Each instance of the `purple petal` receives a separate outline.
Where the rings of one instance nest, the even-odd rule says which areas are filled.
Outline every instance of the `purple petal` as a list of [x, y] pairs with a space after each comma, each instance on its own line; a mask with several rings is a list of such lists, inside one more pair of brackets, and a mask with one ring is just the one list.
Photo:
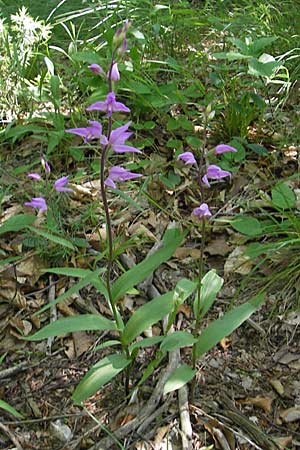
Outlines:
[[178, 156], [177, 160], [181, 160], [185, 162], [186, 166], [188, 164], [196, 164], [196, 161], [194, 156], [192, 152], [184, 152]]
[[207, 204], [206, 203], [202, 203], [201, 205], [193, 210], [193, 214], [197, 216], [199, 219], [208, 218], [212, 216], [212, 215]]
[[45, 158], [44, 157], [43, 155], [41, 158], [41, 163], [44, 169], [47, 173], [51, 173], [51, 168], [49, 164]]
[[119, 153], [142, 153], [142, 151], [134, 147], [120, 144], [121, 145], [116, 144], [118, 145], [112, 145], [111, 148], [112, 148], [114, 152]]
[[112, 188], [112, 183], [115, 181], [125, 181], [137, 178], [143, 175], [141, 174], [130, 172], [123, 168], [119, 166], [115, 166], [110, 169], [108, 179], [107, 177], [106, 184], [111, 186]]
[[231, 174], [229, 171], [222, 170], [219, 166], [215, 165], [209, 165], [207, 169], [207, 176], [208, 178], [219, 179], [229, 176], [230, 178]]
[[40, 180], [41, 178], [41, 176], [37, 173], [28, 173], [27, 175], [28, 177], [33, 179], [36, 180]]
[[206, 173], [203, 177], [202, 179], [203, 183], [210, 187], [210, 185], [208, 181], [209, 178], [218, 180], [228, 176], [231, 177], [231, 173], [228, 171], [222, 170], [219, 166], [215, 165], [209, 165]]
[[130, 121], [124, 125], [117, 128], [111, 131], [110, 138], [109, 140], [110, 144], [116, 144], [114, 143], [120, 144], [124, 144], [125, 140], [128, 138], [129, 138], [132, 133], [127, 131], [132, 122]]
[[107, 186], [112, 187], [110, 188], [116, 189], [116, 185], [113, 180], [109, 177], [105, 180], [104, 184]]
[[108, 111], [107, 110], [107, 105], [105, 101], [99, 101], [94, 103], [85, 109], [87, 110], [86, 111], [98, 110], [104, 112]]
[[34, 209], [38, 209], [42, 212], [46, 211], [47, 209], [47, 205], [45, 199], [42, 197], [35, 197], [29, 202], [25, 202], [24, 205], [27, 206], [28, 206]]
[[127, 106], [120, 102], [117, 102], [117, 100], [114, 104], [113, 108], [113, 112], [130, 112], [130, 110]]
[[70, 188], [65, 187], [66, 184], [68, 184], [68, 178], [69, 177], [65, 176], [55, 181], [54, 186], [55, 190], [58, 192], [72, 192], [74, 191]]
[[225, 144], [221, 144], [217, 146], [216, 146], [215, 150], [215, 154], [217, 155], [222, 154], [228, 152], [237, 152], [237, 149], [231, 146]]
[[89, 139], [97, 138], [101, 139], [103, 137], [102, 134], [102, 126], [99, 122], [91, 120], [89, 122], [91, 126], [84, 128], [76, 128], [65, 130], [66, 132], [78, 135], [84, 137], [85, 142], [91, 140]]
[[210, 188], [210, 186], [211, 186], [209, 182], [206, 173], [202, 178], [202, 182], [208, 187]]
[[89, 135], [88, 134], [87, 128], [73, 128], [65, 130], [66, 133], [70, 133], [75, 134], [81, 136], [85, 138]]

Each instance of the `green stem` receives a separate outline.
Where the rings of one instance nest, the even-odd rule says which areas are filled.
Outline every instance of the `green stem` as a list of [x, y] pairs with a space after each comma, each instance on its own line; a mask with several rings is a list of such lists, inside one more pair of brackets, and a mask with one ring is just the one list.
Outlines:
[[[199, 334], [200, 326], [200, 312], [201, 290], [201, 284], [204, 272], [204, 253], [206, 237], [206, 227], [205, 220], [203, 217], [202, 221], [201, 232], [201, 239], [200, 254], [198, 262], [198, 274], [197, 293], [195, 325], [193, 332], [194, 337], [197, 338]], [[201, 201], [203, 203], [205, 199], [205, 193], [203, 185], [202, 178], [203, 167], [206, 161], [207, 132], [207, 116], [205, 111], [204, 117], [203, 140], [198, 168], [198, 182], [200, 187], [200, 191]], [[193, 346], [192, 355], [192, 363], [194, 370], [196, 367], [196, 363], [197, 359], [196, 354], [196, 342]], [[191, 401], [194, 402], [195, 392], [195, 385], [196, 381], [195, 376], [191, 384]]]

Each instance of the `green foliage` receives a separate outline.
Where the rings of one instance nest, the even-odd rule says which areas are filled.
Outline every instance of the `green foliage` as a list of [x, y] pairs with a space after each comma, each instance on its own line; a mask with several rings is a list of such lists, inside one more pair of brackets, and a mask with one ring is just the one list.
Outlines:
[[27, 338], [23, 338], [33, 341], [36, 341], [45, 339], [49, 337], [62, 335], [67, 333], [71, 333], [80, 331], [97, 330], [115, 330], [115, 324], [111, 321], [104, 317], [100, 315], [90, 314], [83, 314], [78, 316], [63, 318], [55, 321], [44, 327], [33, 335]]
[[201, 286], [199, 298], [198, 299], [198, 295], [196, 295], [193, 306], [194, 310], [194, 316], [201, 318], [205, 315], [212, 305], [217, 295], [222, 287], [224, 280], [218, 276], [215, 270], [211, 270], [205, 274], [201, 281]]
[[220, 340], [229, 335], [236, 329], [255, 312], [257, 308], [261, 306], [264, 300], [264, 293], [255, 298], [225, 313], [221, 318], [214, 321], [208, 325], [208, 327], [203, 330], [195, 346], [196, 358], [199, 358], [217, 344]]
[[19, 419], [23, 419], [23, 415], [19, 413], [16, 409], [3, 400], [0, 399], [0, 408], [8, 412], [14, 416]]
[[149, 256], [144, 260], [126, 272], [121, 276], [118, 279], [112, 286], [112, 297], [115, 302], [130, 289], [139, 283], [152, 273], [155, 269], [172, 256], [175, 250], [180, 244], [182, 241], [184, 236], [178, 228], [169, 228], [166, 232], [163, 238], [162, 247], [153, 254]]
[[166, 382], [164, 386], [164, 394], [166, 394], [179, 389], [190, 381], [192, 380], [196, 373], [196, 370], [191, 368], [190, 366], [183, 364], [182, 364], [174, 370]]
[[171, 313], [174, 308], [177, 310], [178, 306], [186, 300], [193, 292], [196, 286], [195, 283], [183, 279], [178, 284], [175, 290], [162, 295], [146, 303], [142, 306], [131, 316], [124, 329], [122, 337], [123, 343], [127, 345], [133, 341], [137, 336], [152, 325], [160, 320], [169, 313]]
[[85, 400], [97, 392], [102, 386], [108, 382], [129, 365], [131, 361], [122, 354], [113, 354], [106, 357], [101, 360], [95, 365], [90, 369], [81, 381], [76, 388], [72, 396], [73, 401], [77, 404], [81, 404]]

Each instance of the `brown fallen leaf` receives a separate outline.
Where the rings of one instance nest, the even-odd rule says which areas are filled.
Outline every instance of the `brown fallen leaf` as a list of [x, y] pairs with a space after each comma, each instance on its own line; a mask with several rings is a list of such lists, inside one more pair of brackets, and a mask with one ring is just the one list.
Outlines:
[[230, 252], [231, 246], [227, 243], [226, 236], [222, 235], [216, 238], [210, 243], [205, 247], [205, 252], [212, 256], [217, 255], [219, 255], [224, 256]]
[[174, 255], [174, 257], [180, 260], [183, 260], [189, 257], [191, 257], [194, 259], [198, 259], [200, 256], [200, 251], [201, 250], [190, 247], [179, 247], [175, 250]]
[[190, 306], [183, 303], [178, 307], [178, 313], [180, 313], [180, 312], [184, 314], [187, 319], [189, 319], [191, 316], [191, 308]]
[[269, 382], [276, 392], [281, 396], [284, 394], [284, 388], [280, 380], [276, 379], [271, 379]]
[[77, 332], [71, 333], [74, 341], [75, 352], [77, 357], [81, 356], [84, 353], [94, 344], [94, 339], [85, 332], [84, 331], [81, 331]]
[[204, 425], [204, 427], [211, 435], [214, 441], [216, 449], [225, 450], [235, 450], [235, 441], [234, 434], [229, 430], [221, 423], [214, 419], [209, 419]]
[[265, 413], [269, 414], [270, 413], [272, 409], [272, 405], [273, 399], [269, 397], [264, 397], [259, 396], [252, 398], [248, 398], [244, 400], [240, 400], [239, 403], [242, 404], [249, 404], [257, 407], [264, 410], [266, 412]]
[[224, 337], [220, 342], [220, 344], [224, 351], [225, 350], [226, 350], [231, 346], [232, 340], [230, 337]]
[[300, 406], [297, 406], [284, 410], [280, 412], [280, 416], [285, 423], [295, 422], [300, 420]]
[[292, 444], [293, 438], [292, 440], [292, 436], [289, 436], [285, 437], [273, 438], [277, 445], [279, 446], [280, 450], [285, 450], [288, 446]]
[[237, 246], [230, 254], [227, 259], [224, 266], [224, 273], [227, 275], [233, 273], [237, 273], [243, 275], [247, 275], [251, 270], [255, 262], [249, 258], [249, 257], [245, 255], [246, 246]]

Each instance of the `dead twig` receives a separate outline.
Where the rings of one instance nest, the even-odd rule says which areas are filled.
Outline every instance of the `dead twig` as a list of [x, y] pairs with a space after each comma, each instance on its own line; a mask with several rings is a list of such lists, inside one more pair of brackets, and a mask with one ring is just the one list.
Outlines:
[[23, 448], [20, 443], [16, 437], [9, 429], [9, 428], [2, 423], [0, 421], [0, 428], [9, 438], [15, 446], [17, 450], [23, 450]]
[[192, 450], [192, 435], [193, 433], [191, 424], [190, 419], [188, 399], [188, 389], [187, 384], [178, 390], [178, 402], [180, 418], [181, 427], [182, 445], [182, 450]]

